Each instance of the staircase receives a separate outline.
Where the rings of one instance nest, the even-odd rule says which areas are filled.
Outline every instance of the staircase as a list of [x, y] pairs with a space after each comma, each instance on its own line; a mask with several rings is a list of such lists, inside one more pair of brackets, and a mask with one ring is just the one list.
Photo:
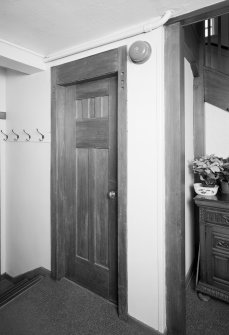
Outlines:
[[223, 73], [217, 70], [211, 68], [205, 67], [204, 68], [204, 90], [205, 102], [207, 102], [215, 106], [224, 110], [229, 111], [229, 75]]
[[7, 303], [25, 291], [32, 286], [39, 282], [43, 277], [42, 275], [35, 275], [34, 277], [30, 278], [29, 278], [25, 275], [23, 275], [17, 278], [13, 278], [7, 275], [3, 275], [0, 280], [0, 308]]
[[229, 111], [229, 18], [228, 14], [217, 18], [205, 21], [205, 56], [204, 79], [204, 87], [205, 101], [219, 108], [224, 110]]

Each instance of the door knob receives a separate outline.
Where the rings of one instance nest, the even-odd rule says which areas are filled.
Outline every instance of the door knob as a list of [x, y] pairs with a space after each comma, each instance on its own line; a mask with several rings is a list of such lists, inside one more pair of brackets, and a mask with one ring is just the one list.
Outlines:
[[112, 190], [113, 191], [109, 191], [108, 194], [108, 198], [111, 199], [115, 199], [116, 197], [116, 192]]

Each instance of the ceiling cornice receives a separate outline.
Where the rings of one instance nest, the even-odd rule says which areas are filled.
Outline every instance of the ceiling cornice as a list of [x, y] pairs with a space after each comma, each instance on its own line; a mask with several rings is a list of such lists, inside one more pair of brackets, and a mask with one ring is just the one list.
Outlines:
[[19, 71], [24, 73], [31, 74], [37, 72], [42, 71], [46, 69], [46, 65], [44, 62], [44, 56], [37, 53], [33, 51], [20, 46], [5, 40], [0, 39], [0, 66], [3, 67]]

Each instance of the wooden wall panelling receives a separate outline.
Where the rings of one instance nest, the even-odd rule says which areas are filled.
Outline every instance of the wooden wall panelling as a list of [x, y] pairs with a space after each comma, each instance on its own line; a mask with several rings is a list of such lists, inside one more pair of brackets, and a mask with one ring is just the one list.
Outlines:
[[166, 188], [165, 192], [166, 196], [166, 210], [165, 214], [166, 228], [166, 285], [167, 289], [166, 306], [167, 324], [168, 334], [173, 335], [183, 335], [186, 333], [185, 312], [186, 307], [185, 294], [185, 217], [184, 209], [185, 175], [185, 147], [184, 128], [185, 130], [184, 117], [184, 66], [183, 43], [183, 28], [178, 23], [165, 27], [165, 135], [165, 144]]
[[205, 97], [205, 101], [217, 107], [228, 111], [229, 109], [229, 94], [228, 96], [229, 88], [229, 75], [224, 74], [214, 69], [209, 68], [205, 67], [204, 70], [204, 75]]

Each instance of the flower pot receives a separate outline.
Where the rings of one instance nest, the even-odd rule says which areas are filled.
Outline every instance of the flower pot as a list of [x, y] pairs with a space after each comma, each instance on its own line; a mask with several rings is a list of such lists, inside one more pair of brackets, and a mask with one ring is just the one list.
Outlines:
[[200, 195], [209, 196], [213, 196], [217, 194], [219, 186], [217, 185], [211, 186], [213, 187], [209, 186], [205, 186], [200, 183], [195, 183], [194, 185], [194, 189], [197, 194]]
[[225, 181], [221, 181], [220, 183], [221, 193], [228, 194], [229, 194], [229, 183]]

